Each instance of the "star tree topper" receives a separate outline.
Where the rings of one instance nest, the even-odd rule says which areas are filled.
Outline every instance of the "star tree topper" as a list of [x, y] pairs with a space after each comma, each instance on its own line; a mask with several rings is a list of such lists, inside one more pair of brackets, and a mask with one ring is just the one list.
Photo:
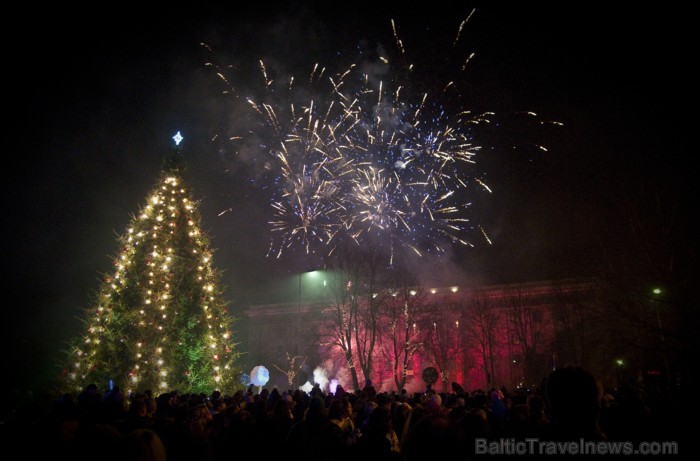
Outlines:
[[184, 139], [179, 130], [173, 137], [173, 138], [175, 142], [176, 146], [180, 146], [179, 145], [182, 141]]

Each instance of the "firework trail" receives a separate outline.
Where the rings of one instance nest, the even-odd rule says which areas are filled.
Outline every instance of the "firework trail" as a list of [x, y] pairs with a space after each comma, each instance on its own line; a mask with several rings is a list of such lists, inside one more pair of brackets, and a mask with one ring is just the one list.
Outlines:
[[[371, 238], [392, 248], [406, 248], [418, 255], [428, 252], [442, 253], [449, 244], [472, 245], [467, 238], [472, 234], [490, 244], [486, 230], [481, 225], [471, 222], [470, 205], [477, 193], [492, 193], [483, 175], [479, 173], [475, 159], [480, 148], [475, 139], [475, 126], [489, 122], [492, 113], [475, 114], [458, 106], [459, 92], [454, 81], [428, 87], [439, 90], [420, 90], [414, 79], [414, 65], [407, 63], [407, 53], [393, 20], [391, 28], [396, 48], [396, 58], [381, 54], [370, 62], [365, 59], [334, 72], [317, 63], [306, 78], [278, 79], [261, 59], [258, 64], [262, 90], [258, 96], [241, 97], [231, 83], [234, 79], [212, 62], [208, 63], [225, 86], [225, 93], [232, 94], [256, 115], [258, 123], [254, 131], [262, 149], [270, 156], [266, 171], [274, 217], [269, 223], [272, 235], [269, 255], [280, 257], [289, 247], [302, 247], [307, 252], [332, 253], [339, 243], [348, 240], [361, 243]], [[461, 24], [451, 45], [455, 47], [472, 12]], [[463, 69], [472, 57], [472, 53], [456, 65]]]

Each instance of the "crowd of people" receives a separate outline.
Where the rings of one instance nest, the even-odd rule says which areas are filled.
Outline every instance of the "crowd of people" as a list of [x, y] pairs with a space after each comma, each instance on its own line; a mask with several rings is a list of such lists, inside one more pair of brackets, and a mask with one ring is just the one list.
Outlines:
[[405, 461], [436, 459], [445, 456], [455, 460], [475, 459], [475, 440], [518, 440], [531, 439], [561, 441], [622, 441], [675, 440], [678, 424], [674, 402], [643, 388], [614, 391], [605, 390], [592, 374], [579, 367], [564, 367], [551, 372], [538, 389], [496, 389], [465, 391], [458, 386], [450, 392], [438, 392], [429, 388], [417, 393], [377, 391], [369, 381], [362, 390], [346, 391], [339, 385], [334, 394], [315, 387], [308, 393], [301, 390], [249, 389], [225, 395], [220, 392], [189, 394], [172, 391], [155, 395], [149, 390], [125, 396], [118, 387], [103, 392], [93, 383], [77, 395], [46, 396], [27, 399], [5, 412], [2, 423], [3, 448], [18, 450], [23, 459], [36, 459], [48, 456], [74, 460], [212, 460], [234, 459], [243, 452], [254, 459], [357, 460], [375, 459]]

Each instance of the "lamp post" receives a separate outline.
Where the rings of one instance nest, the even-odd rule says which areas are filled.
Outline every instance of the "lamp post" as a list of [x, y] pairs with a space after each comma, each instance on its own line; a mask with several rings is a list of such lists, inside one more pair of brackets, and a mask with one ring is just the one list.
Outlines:
[[302, 293], [302, 276], [305, 274], [314, 275], [318, 272], [315, 270], [307, 270], [309, 271], [300, 272], [298, 276], [298, 301], [297, 324], [297, 340], [296, 338], [297, 349], [296, 353], [298, 356], [301, 352], [300, 348], [301, 328], [301, 321], [302, 305], [301, 301]]
[[302, 275], [306, 272], [300, 272], [298, 276], [298, 301], [297, 324], [297, 349], [296, 353], [298, 356], [301, 352], [300, 342], [301, 340], [301, 311], [302, 313], [301, 304], [302, 282]]
[[662, 351], [665, 370], [666, 374], [666, 378], [667, 382], [671, 382], [670, 369], [668, 359], [667, 351], [665, 342], [665, 338], [663, 326], [661, 316], [658, 297], [662, 294], [662, 290], [658, 287], [652, 289], [653, 295], [651, 299], [655, 309], [657, 324], [659, 335]]

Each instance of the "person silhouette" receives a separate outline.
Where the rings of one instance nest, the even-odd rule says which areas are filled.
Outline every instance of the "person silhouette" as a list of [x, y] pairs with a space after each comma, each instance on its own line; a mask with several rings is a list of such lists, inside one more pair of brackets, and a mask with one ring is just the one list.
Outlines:
[[601, 411], [602, 387], [591, 373], [579, 366], [566, 366], [555, 370], [549, 374], [545, 386], [546, 397], [552, 420], [552, 435], [555, 439], [565, 441], [577, 441], [581, 439], [588, 441], [601, 441], [608, 440], [598, 425]]

